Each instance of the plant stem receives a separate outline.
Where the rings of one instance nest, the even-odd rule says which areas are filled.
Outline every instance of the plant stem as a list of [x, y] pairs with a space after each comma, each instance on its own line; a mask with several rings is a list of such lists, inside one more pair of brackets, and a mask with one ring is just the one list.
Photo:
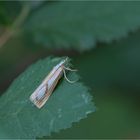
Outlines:
[[30, 9], [31, 8], [27, 5], [24, 5], [20, 13], [15, 20], [11, 26], [12, 27], [7, 28], [4, 33], [0, 36], [0, 48], [2, 48], [10, 38], [16, 34], [18, 29], [19, 29], [19, 28], [24, 22], [29, 13]]

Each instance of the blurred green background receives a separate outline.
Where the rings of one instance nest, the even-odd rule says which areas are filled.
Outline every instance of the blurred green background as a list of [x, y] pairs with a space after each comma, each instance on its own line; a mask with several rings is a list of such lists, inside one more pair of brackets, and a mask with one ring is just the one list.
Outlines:
[[[140, 25], [139, 21], [140, 17], [140, 13], [137, 9], [137, 16], [135, 21], [132, 25], [135, 29], [128, 28], [124, 35], [110, 39], [112, 41], [97, 40], [96, 43], [94, 36], [91, 40], [90, 36], [86, 36], [86, 41], [81, 43], [81, 45], [88, 46], [89, 40], [93, 47], [85, 51], [83, 51], [73, 48], [78, 44], [70, 44], [67, 49], [58, 44], [58, 47], [52, 47], [58, 43], [57, 41], [49, 47], [44, 47], [44, 43], [37, 44], [31, 37], [32, 32], [28, 33], [24, 27], [32, 15], [36, 18], [36, 12], [42, 10], [47, 5], [48, 9], [53, 9], [51, 14], [49, 16], [50, 22], [56, 21], [54, 8], [61, 5], [61, 2], [41, 1], [24, 2], [20, 1], [6, 2], [0, 2], [0, 44], [2, 44], [0, 47], [0, 94], [4, 93], [14, 79], [30, 65], [40, 59], [51, 55], [58, 56], [70, 56], [73, 60], [74, 67], [77, 68], [83, 82], [89, 87], [97, 108], [97, 111], [78, 123], [74, 123], [72, 127], [66, 130], [62, 130], [58, 133], [53, 133], [49, 138], [140, 138], [140, 67], [140, 31], [139, 29]], [[26, 7], [24, 12], [25, 16], [23, 22], [21, 19], [20, 24], [13, 25], [13, 23], [20, 13], [22, 7]], [[112, 10], [108, 10], [108, 16], [112, 17], [118, 21], [120, 27], [123, 28], [120, 19], [111, 15]], [[6, 38], [5, 33], [9, 35], [9, 31], [13, 33], [2, 45], [3, 37]], [[126, 18], [126, 26], [129, 21], [129, 15], [133, 16], [130, 8], [129, 14], [125, 16]], [[128, 4], [134, 8], [136, 4], [140, 10], [140, 2]], [[97, 13], [95, 19], [99, 19], [101, 15], [97, 12], [103, 9], [95, 8]], [[98, 2], [98, 5], [106, 6], [110, 5], [109, 1], [104, 3]], [[128, 2], [122, 4], [118, 3], [125, 9]], [[56, 34], [56, 38], [53, 35], [49, 38], [58, 39]], [[71, 21], [75, 20], [75, 17], [71, 16]], [[102, 32], [107, 36], [106, 29]], [[87, 23], [87, 25], [92, 28], [93, 25]], [[116, 28], [113, 22], [109, 24], [113, 24], [112, 28]], [[47, 35], [44, 39], [48, 40]], [[74, 6], [76, 4], [74, 3], [70, 5]], [[46, 28], [45, 24], [41, 26]], [[87, 22], [84, 23], [76, 23], [79, 25]], [[96, 4], [92, 1], [92, 5]], [[134, 20], [131, 16], [130, 20]], [[62, 17], [57, 17], [61, 20]], [[104, 18], [102, 22], [106, 21]], [[39, 32], [41, 35], [41, 28]], [[67, 4], [69, 8], [69, 2]], [[46, 18], [44, 14], [44, 20]], [[71, 43], [73, 40], [71, 37]], [[39, 22], [44, 22], [43, 20]], [[105, 28], [106, 24], [104, 24]]]

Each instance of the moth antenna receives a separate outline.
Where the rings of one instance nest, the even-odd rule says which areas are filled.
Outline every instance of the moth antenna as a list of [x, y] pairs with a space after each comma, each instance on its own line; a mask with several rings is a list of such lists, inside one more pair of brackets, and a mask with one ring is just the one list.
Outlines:
[[64, 76], [67, 81], [68, 82], [72, 84], [76, 82], [78, 81], [72, 81], [67, 78], [66, 73], [64, 68], [63, 70]]
[[79, 71], [76, 69], [72, 69], [68, 67], [65, 67], [64, 65], [64, 69], [71, 71]]

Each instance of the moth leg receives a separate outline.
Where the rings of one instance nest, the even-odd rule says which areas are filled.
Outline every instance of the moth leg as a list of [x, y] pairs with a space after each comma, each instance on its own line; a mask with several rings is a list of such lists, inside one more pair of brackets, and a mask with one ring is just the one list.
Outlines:
[[67, 81], [68, 82], [72, 84], [76, 82], [77, 82], [77, 80], [73, 81], [69, 80], [66, 75], [65, 69], [63, 69], [64, 76]]
[[79, 71], [76, 69], [72, 69], [68, 67], [63, 66], [65, 70], [74, 71]]

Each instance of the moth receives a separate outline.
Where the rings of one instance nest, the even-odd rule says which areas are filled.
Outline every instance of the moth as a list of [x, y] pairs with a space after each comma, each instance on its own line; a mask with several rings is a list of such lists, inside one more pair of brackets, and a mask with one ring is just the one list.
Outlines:
[[65, 78], [69, 83], [74, 83], [77, 81], [71, 81], [67, 78], [66, 74], [66, 70], [71, 71], [78, 71], [76, 70], [70, 69], [69, 67], [65, 67], [68, 65], [68, 58], [66, 58], [63, 60], [54, 67], [51, 71], [45, 78], [39, 86], [32, 94], [30, 97], [30, 101], [38, 108], [40, 109], [40, 108], [44, 106], [45, 102], [46, 103], [50, 96], [53, 92], [55, 88], [58, 83], [58, 81], [62, 78], [63, 74]]

